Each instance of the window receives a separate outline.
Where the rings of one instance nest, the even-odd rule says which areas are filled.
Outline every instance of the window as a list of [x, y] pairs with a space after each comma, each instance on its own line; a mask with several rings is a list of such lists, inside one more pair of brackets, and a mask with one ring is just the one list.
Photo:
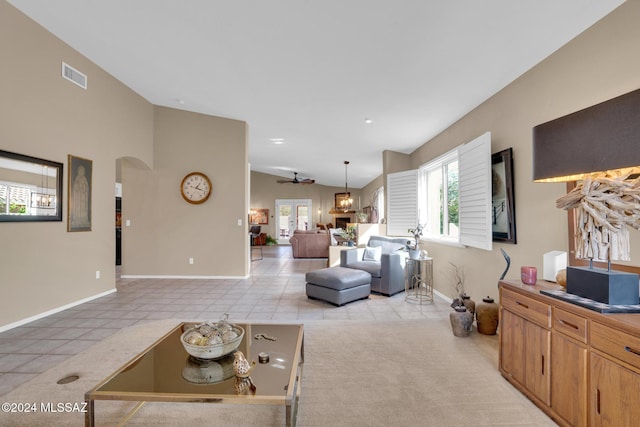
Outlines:
[[459, 191], [458, 160], [458, 150], [456, 149], [422, 166], [419, 171], [419, 181], [418, 200], [420, 216], [419, 222], [425, 225], [425, 237], [444, 239], [458, 240], [459, 232]]
[[35, 191], [35, 187], [31, 188], [9, 183], [0, 184], [0, 214], [17, 215], [29, 215], [29, 204], [30, 194]]
[[413, 228], [419, 222], [425, 226], [424, 239], [466, 245], [488, 250], [492, 249], [491, 202], [491, 141], [489, 132], [423, 165], [419, 169], [391, 174], [387, 177], [388, 187], [388, 234], [400, 236], [408, 235], [408, 229]]

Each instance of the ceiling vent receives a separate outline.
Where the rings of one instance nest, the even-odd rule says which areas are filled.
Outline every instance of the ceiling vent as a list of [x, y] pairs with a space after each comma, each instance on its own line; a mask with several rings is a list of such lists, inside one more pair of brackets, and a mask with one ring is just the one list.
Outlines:
[[62, 77], [81, 87], [86, 90], [87, 88], [87, 76], [69, 65], [63, 62], [62, 63]]

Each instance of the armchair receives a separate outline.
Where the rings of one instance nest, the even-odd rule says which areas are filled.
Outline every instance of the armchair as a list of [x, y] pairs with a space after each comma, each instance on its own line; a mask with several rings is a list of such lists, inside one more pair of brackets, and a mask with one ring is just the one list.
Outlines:
[[367, 243], [367, 248], [360, 248], [348, 249], [341, 251], [340, 266], [349, 268], [362, 270], [370, 273], [372, 277], [371, 284], [371, 291], [385, 295], [390, 296], [405, 290], [404, 283], [404, 273], [405, 261], [407, 256], [406, 252], [399, 250], [405, 248], [407, 238], [392, 238], [384, 236], [372, 236]]

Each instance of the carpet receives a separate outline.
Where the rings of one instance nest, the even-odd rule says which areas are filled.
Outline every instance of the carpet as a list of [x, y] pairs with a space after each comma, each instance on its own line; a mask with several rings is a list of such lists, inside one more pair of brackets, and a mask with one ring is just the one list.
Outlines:
[[[495, 426], [554, 426], [553, 422], [500, 376], [497, 367], [497, 336], [487, 336], [475, 333], [466, 338], [454, 337], [447, 320], [360, 321], [305, 321], [305, 357], [297, 422], [297, 426]], [[176, 324], [178, 320], [163, 320], [124, 329], [3, 396], [1, 401], [24, 404], [34, 402], [39, 410], [41, 402], [83, 404], [84, 393], [149, 345]], [[132, 426], [180, 426], [185, 425], [230, 426], [275, 426], [284, 424], [284, 409], [270, 406], [221, 405], [201, 403], [151, 403], [144, 405], [126, 424]], [[30, 413], [0, 413], [0, 425], [21, 426], [79, 426], [84, 424], [84, 414], [76, 412], [45, 413], [39, 411]], [[116, 425], [136, 403], [130, 402], [96, 401], [96, 425]], [[55, 384], [59, 379], [75, 373], [80, 379], [64, 385]]]

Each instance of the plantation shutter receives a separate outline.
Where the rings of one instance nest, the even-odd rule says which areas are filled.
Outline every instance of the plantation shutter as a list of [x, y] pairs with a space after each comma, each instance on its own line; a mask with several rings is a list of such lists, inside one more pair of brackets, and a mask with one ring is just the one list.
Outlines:
[[491, 202], [492, 198], [491, 189], [491, 133], [487, 132], [474, 140], [459, 147], [459, 212], [460, 244], [475, 247], [491, 251], [493, 237], [492, 233], [491, 210]]
[[409, 236], [408, 230], [415, 228], [418, 222], [418, 170], [410, 170], [387, 175], [387, 234], [390, 236]]

